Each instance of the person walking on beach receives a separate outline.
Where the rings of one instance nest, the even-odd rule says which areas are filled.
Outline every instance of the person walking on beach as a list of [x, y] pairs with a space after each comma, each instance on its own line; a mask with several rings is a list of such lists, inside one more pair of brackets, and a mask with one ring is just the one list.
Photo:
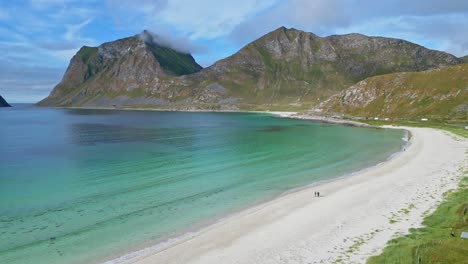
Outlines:
[[318, 191], [317, 193], [317, 197], [320, 197], [320, 193]]
[[314, 196], [317, 197], [317, 192], [314, 192]]

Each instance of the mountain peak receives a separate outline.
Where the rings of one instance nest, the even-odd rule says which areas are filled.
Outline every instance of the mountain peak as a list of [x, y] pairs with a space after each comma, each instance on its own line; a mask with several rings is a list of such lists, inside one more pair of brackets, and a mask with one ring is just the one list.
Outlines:
[[274, 30], [267, 34], [265, 35], [274, 34], [292, 34], [303, 33], [307, 33], [304, 31], [293, 28], [288, 28], [284, 26], [282, 26]]
[[303, 30], [299, 30], [295, 28], [288, 28], [284, 26], [280, 26], [280, 27], [272, 31], [273, 32], [280, 31], [285, 32], [292, 31], [292, 32], [294, 31], [299, 32], [297, 31], [301, 31]]
[[155, 42], [154, 38], [157, 36], [157, 35], [153, 33], [146, 29], [140, 33], [135, 36], [142, 40], [146, 43], [150, 44], [154, 44]]
[[266, 107], [270, 105], [280, 104], [288, 108], [297, 106], [299, 110], [313, 106], [322, 100], [368, 77], [382, 74], [406, 71], [422, 71], [460, 63], [459, 59], [449, 54], [430, 50], [415, 44], [402, 40], [353, 34], [322, 37], [293, 28], [279, 27], [244, 47], [238, 52], [203, 70], [189, 54], [177, 51], [175, 44], [182, 44], [146, 30], [135, 36], [117, 41], [105, 43], [97, 48], [83, 47], [71, 63], [62, 81], [41, 104], [61, 106], [137, 106], [186, 109], [220, 109], [224, 107], [242, 108], [255, 106]]
[[[71, 60], [66, 72], [61, 82], [54, 88], [49, 97], [40, 102], [39, 105], [49, 105], [52, 100], [61, 105], [72, 105], [78, 102], [86, 102], [92, 99], [96, 99], [99, 94], [106, 93], [121, 93], [144, 94], [148, 87], [154, 88], [161, 86], [161, 79], [167, 79], [172, 77], [190, 74], [200, 71], [202, 67], [196, 63], [193, 57], [189, 53], [180, 52], [166, 44], [159, 36], [144, 29], [143, 32], [134, 36], [104, 43], [97, 47], [91, 47], [83, 46]], [[73, 94], [73, 99], [65, 99], [69, 94]]]
[[285, 32], [289, 29], [284, 26], [282, 26], [272, 31], [273, 32]]
[[264, 40], [270, 40], [275, 39], [279, 41], [281, 40], [286, 41], [292, 41], [298, 37], [303, 38], [320, 38], [320, 37], [311, 32], [307, 32], [293, 28], [287, 28], [283, 26], [280, 27], [266, 34], [255, 41], [253, 42], [256, 42]]

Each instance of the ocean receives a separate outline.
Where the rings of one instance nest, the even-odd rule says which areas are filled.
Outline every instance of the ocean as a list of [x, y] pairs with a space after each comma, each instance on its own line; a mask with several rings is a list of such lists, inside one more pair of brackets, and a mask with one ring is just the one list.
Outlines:
[[248, 113], [172, 112], [36, 108], [29, 105], [15, 105], [11, 108], [0, 108], [0, 263], [72, 263], [98, 263], [184, 234], [212, 221], [259, 203], [270, 200], [294, 189], [350, 174], [384, 161], [403, 147], [404, 132], [400, 130], [351, 127], [300, 120], [277, 118], [269, 114]]

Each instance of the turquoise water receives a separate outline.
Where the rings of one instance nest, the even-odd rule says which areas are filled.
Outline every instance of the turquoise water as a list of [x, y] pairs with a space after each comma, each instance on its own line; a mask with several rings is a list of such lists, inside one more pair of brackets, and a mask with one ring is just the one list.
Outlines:
[[38, 109], [23, 105], [0, 110], [0, 263], [92, 263], [108, 259], [165, 239], [197, 225], [277, 196], [288, 190], [362, 169], [383, 161], [403, 146], [403, 131], [358, 128], [316, 123], [305, 121], [275, 118], [266, 114], [230, 113], [202, 113], [45, 109]]

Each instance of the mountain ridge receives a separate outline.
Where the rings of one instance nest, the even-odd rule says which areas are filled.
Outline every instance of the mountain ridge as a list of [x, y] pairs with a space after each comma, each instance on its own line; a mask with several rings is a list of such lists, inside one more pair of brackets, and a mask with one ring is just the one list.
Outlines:
[[[159, 59], [162, 50], [154, 50], [139, 52], [142, 41], [140, 36], [138, 44], [128, 43], [131, 38], [134, 42], [136, 36], [102, 44], [96, 48], [89, 48], [77, 53], [68, 67], [77, 70], [66, 73], [61, 83], [55, 87], [50, 96], [37, 105], [50, 106], [106, 107], [134, 107], [189, 110], [193, 109], [244, 110], [261, 109], [305, 109], [315, 106], [332, 95], [368, 77], [381, 74], [406, 71], [420, 71], [462, 63], [459, 59], [447, 53], [427, 49], [419, 45], [403, 40], [379, 37], [370, 37], [360, 34], [333, 35], [326, 37], [320, 37], [312, 33], [281, 27], [248, 44], [232, 55], [218, 61], [205, 69], [197, 68], [194, 60], [188, 64], [194, 66], [188, 74], [179, 71], [175, 74], [164, 70]], [[112, 63], [103, 63], [109, 43], [115, 46], [123, 46], [119, 50], [125, 52], [117, 53], [118, 69], [113, 68]], [[177, 52], [170, 48], [165, 48], [173, 53], [167, 59], [178, 61], [174, 56]]]

